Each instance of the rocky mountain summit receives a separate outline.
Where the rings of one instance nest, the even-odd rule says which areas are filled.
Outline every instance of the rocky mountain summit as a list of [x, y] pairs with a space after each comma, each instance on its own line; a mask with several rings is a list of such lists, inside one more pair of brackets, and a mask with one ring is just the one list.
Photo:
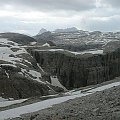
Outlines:
[[43, 28], [39, 31], [38, 35], [42, 35], [40, 34], [47, 32], [47, 30]]

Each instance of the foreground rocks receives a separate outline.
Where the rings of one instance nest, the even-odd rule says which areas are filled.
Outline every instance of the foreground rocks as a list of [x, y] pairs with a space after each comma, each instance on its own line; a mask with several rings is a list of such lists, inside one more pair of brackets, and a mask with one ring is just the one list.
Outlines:
[[62, 103], [58, 105], [54, 105], [53, 107], [43, 110], [34, 113], [23, 115], [22, 117], [11, 119], [12, 120], [120, 120], [120, 86], [116, 87], [114, 87], [110, 89], [100, 92], [98, 92], [94, 94], [79, 98]]

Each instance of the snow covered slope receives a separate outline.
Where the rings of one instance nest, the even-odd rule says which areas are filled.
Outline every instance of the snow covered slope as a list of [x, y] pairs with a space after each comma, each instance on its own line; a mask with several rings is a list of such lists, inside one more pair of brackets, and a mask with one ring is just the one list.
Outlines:
[[[27, 98], [32, 96], [43, 95], [48, 95], [51, 88], [50, 85], [50, 83], [45, 82], [50, 80], [49, 75], [47, 75], [37, 63], [35, 59], [27, 52], [24, 46], [16, 42], [14, 42], [15, 40], [15, 38], [12, 42], [12, 39], [7, 38], [6, 39], [4, 35], [4, 38], [0, 37], [0, 96], [2, 96], [4, 98], [15, 98], [13, 99]], [[24, 45], [24, 42], [23, 43]]]

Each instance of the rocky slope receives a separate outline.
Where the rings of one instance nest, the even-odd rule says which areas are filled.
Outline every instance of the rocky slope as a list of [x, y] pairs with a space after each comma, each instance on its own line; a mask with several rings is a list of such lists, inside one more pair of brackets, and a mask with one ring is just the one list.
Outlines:
[[[33, 99], [33, 104], [24, 105], [26, 103], [20, 103], [25, 106], [17, 107], [20, 105], [15, 105], [17, 106], [16, 108], [12, 107], [12, 109], [8, 107], [7, 110], [2, 111], [0, 112], [0, 116], [1, 120], [7, 119], [10, 120], [57, 120], [64, 120], [62, 119], [69, 120], [82, 120], [80, 119], [87, 120], [104, 120], [102, 119], [109, 120], [119, 120], [120, 116], [120, 112], [119, 114], [120, 108], [119, 102], [120, 94], [119, 92], [120, 88], [120, 78], [117, 78], [112, 81], [101, 83], [103, 84], [94, 85], [79, 89], [74, 90], [64, 93], [63, 92], [63, 96], [57, 96], [57, 97], [41, 101], [38, 99], [40, 101], [34, 102], [37, 100]], [[1, 103], [0, 105], [1, 107]]]
[[70, 100], [66, 102], [56, 105], [53, 106], [53, 107], [43, 110], [29, 114], [24, 115], [20, 117], [12, 119], [13, 120], [50, 120], [119, 120], [120, 118], [120, 86], [116, 87], [114, 87], [110, 89], [100, 92], [94, 93], [94, 94], [79, 98], [73, 99], [75, 100]]
[[53, 94], [58, 90], [58, 91], [62, 91], [64, 89], [59, 89], [59, 87], [52, 86], [50, 82], [51, 81], [50, 77], [51, 76], [42, 70], [42, 69], [36, 61], [26, 50], [26, 46], [22, 46], [25, 44], [30, 44], [31, 42], [35, 42], [33, 38], [23, 35], [15, 33], [2, 33], [0, 37], [0, 97], [8, 99], [11, 98], [15, 99], [28, 98], [34, 96], [40, 96], [44, 95]]

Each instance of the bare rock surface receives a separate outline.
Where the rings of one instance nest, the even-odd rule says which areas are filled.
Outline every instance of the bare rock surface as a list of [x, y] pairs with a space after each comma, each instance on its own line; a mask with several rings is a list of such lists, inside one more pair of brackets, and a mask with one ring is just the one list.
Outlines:
[[114, 87], [110, 89], [104, 91], [98, 92], [97, 92], [94, 94], [79, 98], [73, 99], [75, 100], [70, 100], [66, 102], [56, 105], [53, 106], [53, 107], [39, 111], [34, 113], [26, 114], [18, 118], [10, 119], [13, 120], [120, 120], [120, 86], [116, 87]]

